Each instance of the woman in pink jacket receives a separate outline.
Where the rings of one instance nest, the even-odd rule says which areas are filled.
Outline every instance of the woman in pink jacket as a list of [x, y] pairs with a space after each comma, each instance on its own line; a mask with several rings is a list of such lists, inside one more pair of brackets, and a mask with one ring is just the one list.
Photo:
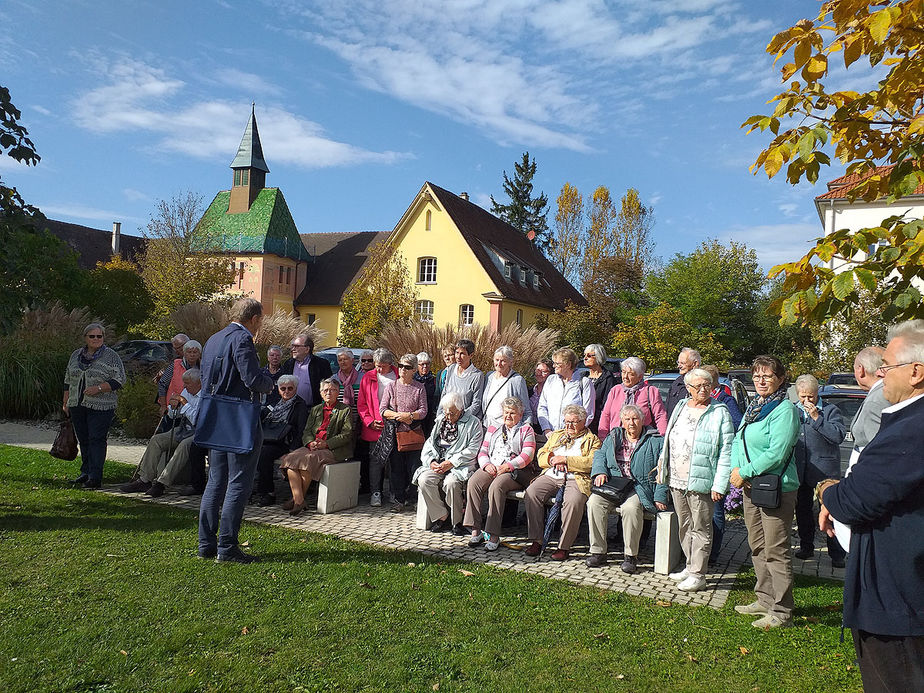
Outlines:
[[611, 429], [620, 426], [620, 412], [625, 404], [633, 404], [639, 407], [643, 413], [643, 426], [655, 425], [660, 435], [664, 435], [669, 420], [659, 391], [655, 386], [645, 383], [643, 379], [646, 368], [645, 361], [636, 357], [629, 357], [621, 362], [622, 383], [613, 387], [608, 394], [599, 422], [598, 436], [601, 441], [605, 439]]
[[[361, 424], [360, 439], [371, 444], [377, 441], [384, 427], [384, 423], [380, 411], [380, 401], [388, 384], [398, 379], [398, 372], [394, 365], [394, 357], [388, 349], [380, 348], [373, 352], [374, 368], [363, 375], [360, 385], [357, 407]], [[371, 493], [370, 506], [379, 507], [382, 503], [382, 462], [370, 455], [369, 466], [369, 481]]]

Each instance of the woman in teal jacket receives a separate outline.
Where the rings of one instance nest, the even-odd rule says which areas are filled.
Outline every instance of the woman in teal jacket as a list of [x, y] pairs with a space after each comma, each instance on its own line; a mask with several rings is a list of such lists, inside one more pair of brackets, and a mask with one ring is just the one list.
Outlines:
[[[751, 367], [757, 396], [746, 410], [732, 447], [732, 469], [730, 480], [736, 487], [744, 488], [744, 515], [756, 578], [756, 602], [734, 607], [738, 613], [762, 616], [751, 624], [760, 629], [790, 625], [793, 611], [791, 549], [790, 537], [799, 482], [794, 456], [794, 447], [799, 437], [800, 421], [796, 406], [788, 400], [784, 366], [774, 356], [758, 356]], [[777, 509], [757, 507], [751, 501], [750, 478], [769, 473], [781, 475], [781, 503]]]
[[731, 450], [734, 433], [731, 416], [726, 405], [711, 399], [711, 392], [714, 385], [711, 374], [705, 370], [697, 368], [686, 372], [684, 383], [689, 395], [674, 408], [665, 433], [665, 441], [658, 465], [658, 481], [669, 485], [679, 524], [679, 535], [682, 549], [686, 557], [686, 565], [681, 571], [670, 574], [670, 578], [678, 582], [678, 589], [682, 591], [698, 591], [706, 586], [705, 576], [712, 544], [714, 503], [721, 501], [728, 489], [730, 469]]

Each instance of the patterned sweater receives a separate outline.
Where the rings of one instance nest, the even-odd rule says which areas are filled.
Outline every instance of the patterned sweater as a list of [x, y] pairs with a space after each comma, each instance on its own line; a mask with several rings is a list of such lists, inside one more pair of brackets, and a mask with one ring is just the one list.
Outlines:
[[[64, 389], [68, 394], [67, 407], [72, 407], [80, 405], [90, 409], [102, 411], [115, 409], [117, 401], [117, 390], [124, 385], [126, 378], [122, 361], [116, 352], [104, 345], [100, 354], [85, 370], [80, 367], [79, 357], [83, 349], [77, 349], [71, 355], [65, 372]], [[102, 392], [97, 395], [85, 395], [85, 389], [101, 384], [108, 383], [112, 389], [108, 392]]]

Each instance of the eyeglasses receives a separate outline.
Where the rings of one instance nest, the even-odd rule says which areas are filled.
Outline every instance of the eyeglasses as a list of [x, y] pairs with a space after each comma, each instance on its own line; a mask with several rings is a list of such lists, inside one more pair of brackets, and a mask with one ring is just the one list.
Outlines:
[[904, 363], [891, 365], [881, 365], [875, 372], [881, 372], [884, 374], [890, 370], [900, 367], [913, 364], [917, 362], [908, 362]]
[[579, 425], [581, 421], [565, 421], [564, 420], [563, 425], [567, 427], [575, 427]]
[[687, 387], [698, 391], [709, 391], [712, 389], [710, 385], [704, 383], [699, 385], [687, 385]]
[[279, 386], [278, 389], [282, 392], [295, 390], [296, 388], [292, 386]]
[[368, 359], [361, 359], [359, 360], [363, 363], [372, 363], [373, 361], [374, 360], [370, 358]]
[[301, 344], [293, 343], [294, 344], [290, 344], [290, 348], [293, 349], [301, 348], [305, 348], [305, 345]]
[[86, 337], [92, 339], [102, 339], [103, 337], [104, 336], [100, 334], [98, 335], [87, 334]]
[[414, 370], [415, 368], [416, 367], [406, 364], [400, 364], [399, 362], [398, 367], [399, 369], [410, 370]]
[[752, 381], [767, 382], [771, 381], [778, 376], [771, 374], [767, 375], [766, 373], [761, 375], [752, 375]]

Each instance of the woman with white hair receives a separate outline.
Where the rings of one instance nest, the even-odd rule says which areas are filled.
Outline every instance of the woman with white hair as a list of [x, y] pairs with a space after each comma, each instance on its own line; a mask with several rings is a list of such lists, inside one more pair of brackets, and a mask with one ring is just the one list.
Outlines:
[[[452, 530], [456, 536], [465, 536], [465, 530], [462, 524], [465, 485], [476, 465], [476, 460], [483, 438], [483, 429], [480, 421], [465, 409], [463, 395], [459, 392], [449, 392], [440, 399], [440, 411], [434, 427], [421, 452], [421, 469], [415, 477], [425, 501], [429, 517], [433, 519], [429, 529], [432, 533]], [[441, 492], [446, 495], [444, 502]]]
[[588, 344], [583, 351], [583, 362], [588, 371], [588, 376], [594, 387], [595, 396], [594, 417], [588, 427], [594, 434], [598, 433], [600, 418], [609, 392], [617, 383], [615, 376], [606, 366], [607, 356], [605, 349], [602, 344]]
[[514, 352], [509, 346], [504, 345], [498, 348], [493, 355], [494, 370], [486, 376], [482, 398], [483, 424], [487, 429], [490, 425], [498, 429], [504, 417], [503, 403], [507, 397], [513, 397], [519, 399], [524, 405], [522, 416], [528, 422], [531, 418], [531, 412], [529, 408], [529, 394], [525, 379], [513, 369]]
[[[416, 432], [422, 441], [423, 437], [422, 426], [418, 423], [424, 419], [427, 413], [427, 399], [424, 386], [413, 378], [417, 372], [417, 357], [409, 352], [401, 357], [398, 364], [399, 378], [388, 385], [381, 400], [380, 410], [383, 420], [396, 422], [395, 434], [397, 438], [402, 433]], [[413, 471], [420, 465], [420, 443], [413, 449], [400, 450], [397, 441], [392, 448], [389, 460], [391, 491], [396, 501], [390, 510], [395, 513], [404, 511], [407, 500], [407, 493]]]
[[[536, 448], [535, 435], [530, 424], [525, 418], [523, 401], [515, 397], [506, 397], [502, 403], [502, 419], [499, 425], [489, 425], [478, 456], [479, 468], [468, 482], [467, 503], [463, 525], [472, 531], [468, 546], [476, 547], [486, 540], [485, 549], [494, 552], [499, 547], [501, 523], [508, 492], [523, 490], [536, 475], [533, 463]], [[482, 506], [486, 494], [488, 498], [488, 511], [486, 521], [482, 519]]]
[[[278, 384], [278, 379], [283, 373], [281, 365], [284, 359], [282, 347], [278, 345], [271, 345], [267, 350], [267, 365], [261, 370], [273, 380], [274, 386]], [[275, 390], [267, 395], [266, 400], [266, 405], [274, 405], [279, 401], [280, 397], [277, 389], [273, 389]]]
[[[797, 404], [800, 420], [800, 435], [795, 447], [796, 462], [800, 483], [797, 493], [795, 513], [801, 547], [794, 554], [797, 559], [808, 559], [814, 555], [814, 541], [817, 524], [817, 514], [814, 498], [816, 485], [824, 479], [841, 479], [840, 446], [846, 435], [846, 426], [839, 408], [832, 404], [825, 404], [819, 396], [819, 383], [812, 374], [803, 374], [796, 379], [795, 386], [799, 400]], [[828, 554], [834, 567], [844, 567], [846, 552], [836, 538], [827, 537]]]
[[254, 492], [257, 503], [261, 508], [276, 504], [275, 486], [273, 482], [274, 462], [288, 453], [301, 447], [303, 433], [308, 419], [309, 411], [307, 404], [301, 396], [297, 395], [298, 377], [290, 374], [281, 374], [277, 380], [277, 392], [279, 396], [274, 404], [266, 404], [261, 415], [263, 434], [263, 440], [257, 465], [257, 477]]
[[551, 556], [552, 560], [563, 561], [567, 559], [578, 530], [591, 489], [590, 475], [594, 455], [601, 446], [600, 439], [585, 426], [589, 415], [583, 406], [571, 404], [563, 407], [563, 427], [550, 433], [547, 441], [538, 454], [538, 466], [543, 472], [527, 488], [525, 495], [530, 545], [525, 551], [525, 555], [532, 557], [538, 556], [542, 549], [541, 541], [544, 533], [546, 502], [556, 494], [564, 483], [565, 488], [561, 513], [561, 532], [557, 550]]
[[199, 368], [202, 354], [202, 344], [195, 340], [188, 340], [182, 346], [182, 358], [176, 359], [166, 367], [158, 382], [159, 390], [164, 394], [158, 396], [158, 402], [161, 406], [161, 415], [166, 411], [167, 404], [172, 398], [181, 394], [184, 388], [182, 378], [183, 373], [188, 369]]
[[587, 413], [586, 426], [592, 422], [594, 413], [594, 389], [592, 383], [576, 371], [577, 363], [577, 355], [572, 349], [565, 347], [557, 350], [551, 355], [555, 374], [548, 377], [543, 386], [538, 405], [538, 422], [543, 433], [547, 436], [555, 430], [561, 430], [565, 408], [570, 405], [582, 406]]
[[660, 434], [664, 434], [667, 424], [667, 415], [660, 393], [656, 387], [645, 382], [644, 377], [646, 365], [642, 359], [635, 357], [628, 357], [621, 362], [621, 374], [622, 382], [611, 389], [600, 417], [598, 435], [604, 440], [612, 427], [618, 426], [620, 421], [619, 414], [626, 404], [635, 404], [643, 411], [643, 426], [654, 425]]
[[698, 591], [706, 586], [705, 576], [712, 544], [714, 503], [721, 502], [728, 489], [729, 483], [731, 448], [735, 433], [730, 414], [726, 406], [710, 397], [714, 385], [710, 372], [695, 367], [683, 376], [689, 396], [677, 403], [668, 423], [664, 445], [658, 463], [658, 481], [669, 485], [679, 524], [679, 535], [682, 549], [687, 559], [683, 570], [670, 574], [670, 578], [678, 582], [677, 588], [682, 591]]
[[427, 414], [422, 423], [425, 435], [429, 436], [432, 430], [433, 424], [435, 420], [438, 407], [436, 378], [432, 372], [431, 367], [431, 356], [425, 351], [421, 351], [417, 356], [417, 372], [414, 376], [414, 380], [422, 384], [425, 390], [427, 397]]

